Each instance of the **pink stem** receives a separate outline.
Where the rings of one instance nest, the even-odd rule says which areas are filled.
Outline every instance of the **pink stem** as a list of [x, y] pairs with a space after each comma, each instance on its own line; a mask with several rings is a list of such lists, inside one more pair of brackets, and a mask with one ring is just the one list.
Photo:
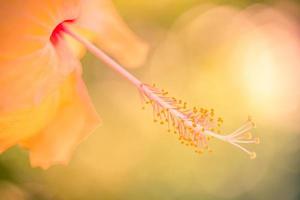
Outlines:
[[150, 99], [152, 99], [158, 103], [163, 107], [167, 109], [171, 109], [174, 114], [174, 115], [179, 117], [180, 118], [184, 118], [184, 116], [178, 111], [170, 108], [172, 108], [172, 106], [171, 105], [164, 101], [157, 95], [153, 92], [147, 87], [143, 87], [144, 84], [139, 80], [122, 67], [122, 66], [115, 61], [104, 52], [100, 49], [98, 48], [92, 43], [86, 39], [82, 37], [65, 26], [64, 27], [63, 31], [86, 47], [91, 53], [104, 62], [108, 66], [114, 70], [134, 85], [140, 90], [143, 90], [144, 93], [147, 94]]
[[98, 48], [92, 43], [86, 39], [82, 37], [76, 33], [72, 31], [65, 26], [64, 27], [64, 32], [66, 33], [79, 42], [83, 45], [94, 55], [107, 65], [133, 84], [138, 88], [140, 88], [142, 84], [142, 82], [135, 77], [126, 70], [118, 63], [115, 61], [104, 52], [100, 49]]

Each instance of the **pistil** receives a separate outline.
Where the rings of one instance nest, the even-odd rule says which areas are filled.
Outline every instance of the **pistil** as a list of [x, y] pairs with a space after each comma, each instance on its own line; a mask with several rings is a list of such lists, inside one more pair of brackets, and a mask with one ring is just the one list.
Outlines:
[[60, 23], [53, 32], [51, 39], [52, 43], [55, 44], [62, 33], [66, 33], [87, 48], [91, 53], [124, 78], [136, 87], [140, 93], [143, 101], [148, 104], [151, 104], [153, 109], [155, 122], [159, 120], [161, 124], [168, 124], [168, 132], [171, 132], [169, 127], [173, 126], [174, 133], [179, 135], [179, 139], [182, 143], [195, 149], [195, 152], [200, 154], [206, 150], [210, 152], [212, 151], [208, 148], [208, 141], [212, 138], [218, 139], [237, 147], [249, 155], [252, 160], [257, 155], [240, 145], [244, 144], [259, 143], [259, 138], [252, 138], [252, 135], [249, 131], [254, 127], [254, 123], [250, 119], [242, 126], [231, 134], [225, 135], [220, 134], [220, 126], [223, 121], [223, 118], [216, 118], [213, 108], [209, 110], [202, 108], [197, 108], [195, 107], [191, 109], [187, 108], [187, 104], [173, 97], [168, 96], [168, 92], [158, 89], [154, 86], [146, 85], [130, 73], [103, 51], [87, 40], [71, 30], [65, 23]]

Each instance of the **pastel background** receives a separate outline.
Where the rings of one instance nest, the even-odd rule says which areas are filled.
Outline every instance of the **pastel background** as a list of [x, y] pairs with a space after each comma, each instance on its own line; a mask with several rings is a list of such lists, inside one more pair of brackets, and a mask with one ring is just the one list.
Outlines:
[[161, 88], [167, 90], [173, 96], [186, 100], [189, 105], [201, 106], [215, 109], [217, 114], [223, 117], [225, 121], [223, 128], [224, 132], [230, 132], [242, 124], [250, 114], [258, 126], [253, 133], [261, 138], [261, 144], [251, 147], [257, 152], [257, 158], [252, 160], [234, 147], [219, 141], [211, 141], [212, 153], [199, 156], [190, 149], [180, 145], [175, 135], [167, 133], [166, 128], [152, 122], [151, 108], [142, 111], [138, 93], [133, 87], [88, 53], [83, 59], [84, 76], [93, 101], [103, 120], [103, 124], [86, 140], [78, 147], [69, 166], [55, 166], [46, 171], [29, 167], [27, 152], [17, 147], [12, 148], [0, 156], [0, 200], [56, 200], [143, 199], [223, 200], [227, 199], [258, 200], [276, 199], [293, 200], [300, 199], [300, 89], [300, 7], [296, 1], [207, 0], [114, 0], [116, 7], [133, 30], [150, 44], [151, 49], [149, 58], [143, 67], [129, 70], [144, 82], [157, 84]]

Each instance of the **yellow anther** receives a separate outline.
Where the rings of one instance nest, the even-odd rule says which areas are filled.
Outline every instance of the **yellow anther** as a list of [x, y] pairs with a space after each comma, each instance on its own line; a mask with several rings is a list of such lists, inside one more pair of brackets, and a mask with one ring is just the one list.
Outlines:
[[223, 123], [223, 120], [220, 116], [217, 121], [220, 123]]
[[251, 124], [253, 127], [254, 129], [256, 126], [256, 125], [253, 121], [251, 116], [248, 116], [248, 121], [252, 123]]
[[197, 114], [195, 113], [197, 113], [197, 108], [195, 106], [193, 109], [193, 113]]
[[245, 139], [250, 139], [248, 140], [252, 139], [252, 134], [249, 132], [248, 132], [244, 134]]
[[252, 118], [249, 114], [248, 119], [248, 121], [252, 122]]
[[250, 159], [255, 159], [256, 157], [256, 153], [255, 152], [251, 152], [250, 155]]
[[201, 154], [203, 153], [203, 150], [198, 150], [198, 153]]
[[256, 144], [260, 144], [260, 138], [256, 138], [254, 139], [255, 143]]

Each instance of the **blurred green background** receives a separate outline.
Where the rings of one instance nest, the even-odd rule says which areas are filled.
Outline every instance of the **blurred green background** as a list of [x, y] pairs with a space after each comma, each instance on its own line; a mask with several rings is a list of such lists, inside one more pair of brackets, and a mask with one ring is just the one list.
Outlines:
[[[135, 199], [147, 199], [222, 200], [226, 199], [259, 200], [274, 199], [295, 200], [300, 199], [300, 133], [299, 103], [300, 97], [297, 91], [299, 80], [299, 67], [296, 63], [300, 51], [292, 45], [299, 39], [295, 33], [299, 22], [297, 2], [287, 4], [287, 1], [219, 0], [130, 0], [114, 0], [117, 9], [134, 31], [150, 44], [151, 50], [147, 63], [141, 68], [129, 70], [143, 81], [156, 84], [176, 97], [184, 99], [191, 105], [215, 108], [216, 112], [225, 119], [224, 132], [230, 132], [244, 122], [250, 113], [258, 124], [253, 133], [261, 138], [262, 144], [249, 147], [257, 152], [257, 159], [252, 160], [235, 148], [218, 141], [212, 141], [211, 146], [213, 153], [199, 156], [190, 149], [180, 145], [176, 137], [167, 133], [166, 128], [152, 123], [152, 112], [150, 108], [142, 111], [138, 94], [134, 88], [104, 66], [89, 53], [83, 58], [84, 76], [94, 103], [104, 123], [85, 141], [78, 147], [69, 166], [55, 166], [46, 171], [29, 167], [27, 152], [17, 147], [11, 149], [0, 156], [0, 200], [66, 200]], [[260, 31], [263, 23], [256, 25], [246, 21], [253, 16], [259, 19], [266, 18], [276, 20], [268, 29], [263, 26], [263, 36]], [[260, 56], [267, 52], [270, 60], [266, 61]], [[277, 73], [281, 76], [270, 77], [270, 72]], [[266, 10], [261, 16], [256, 13]], [[238, 16], [240, 12], [245, 12], [244, 16]], [[276, 14], [278, 10], [286, 14]], [[288, 35], [282, 34], [285, 29]], [[263, 45], [266, 40], [269, 45]]]

